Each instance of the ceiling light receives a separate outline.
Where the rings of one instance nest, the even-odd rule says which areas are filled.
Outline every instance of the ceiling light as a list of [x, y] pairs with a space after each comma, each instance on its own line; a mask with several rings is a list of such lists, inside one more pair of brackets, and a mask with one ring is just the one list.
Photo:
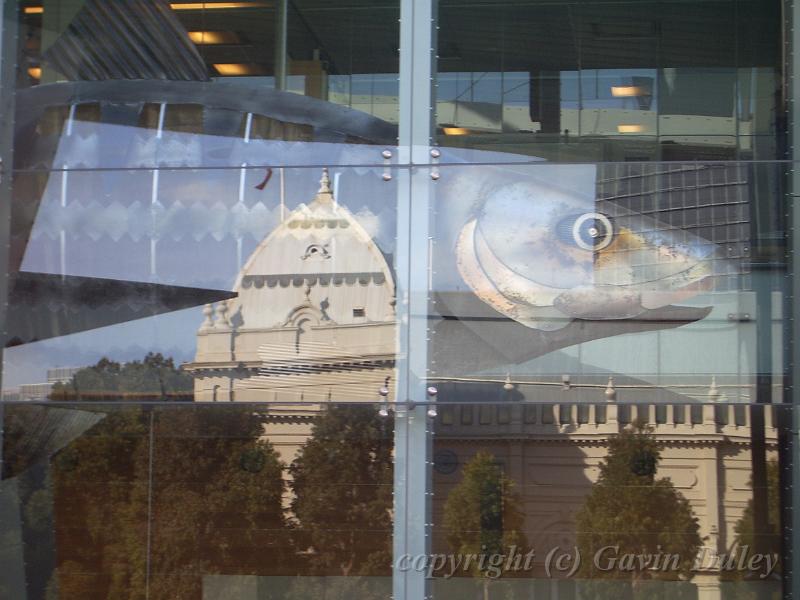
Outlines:
[[243, 1], [239, 2], [172, 2], [170, 7], [174, 10], [207, 10], [230, 9], [259, 8], [269, 7], [271, 4], [267, 2], [250, 2]]
[[444, 126], [443, 129], [445, 135], [466, 135], [470, 133], [469, 129], [461, 127], [449, 126]]
[[263, 70], [260, 65], [249, 63], [214, 63], [214, 67], [220, 75], [225, 76], [261, 75], [264, 74]]
[[645, 95], [645, 91], [643, 88], [636, 86], [611, 86], [611, 92], [613, 97], [633, 97]]
[[27, 14], [41, 14], [45, 11], [43, 6], [29, 6], [24, 8], [24, 13]]
[[239, 43], [239, 38], [234, 32], [224, 31], [189, 31], [188, 34], [192, 42], [198, 45], [234, 44]]
[[617, 129], [619, 133], [640, 133], [645, 130], [644, 126], [639, 124], [625, 124], [621, 125], [617, 125]]
[[28, 67], [28, 75], [35, 79], [41, 79], [42, 71], [41, 67], [30, 67], [29, 69]]

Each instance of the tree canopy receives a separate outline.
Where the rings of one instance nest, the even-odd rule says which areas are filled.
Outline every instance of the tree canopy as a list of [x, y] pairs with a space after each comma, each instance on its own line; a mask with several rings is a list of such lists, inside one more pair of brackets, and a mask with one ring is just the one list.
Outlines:
[[[669, 478], [656, 478], [660, 453], [651, 428], [643, 423], [636, 423], [609, 440], [607, 457], [601, 465], [599, 478], [576, 517], [577, 541], [579, 551], [583, 557], [580, 574], [591, 579], [621, 579], [636, 582], [648, 580], [683, 580], [691, 578], [694, 561], [702, 543], [698, 523], [686, 498], [675, 488]], [[628, 555], [644, 558], [610, 568], [605, 556], [601, 559], [602, 565], [598, 570], [595, 555], [601, 548], [614, 548], [611, 556], [620, 557]], [[619, 597], [619, 590], [601, 585], [594, 590], [597, 597]], [[670, 589], [673, 598], [677, 596], [677, 589]]]
[[105, 401], [122, 399], [135, 401], [148, 400], [180, 400], [189, 401], [193, 399], [193, 377], [176, 367], [172, 358], [165, 357], [159, 353], [148, 353], [141, 362], [137, 360], [121, 363], [105, 358], [100, 359], [95, 365], [79, 370], [68, 383], [55, 383], [51, 395], [51, 399], [65, 401]]
[[[519, 508], [519, 498], [515, 491], [515, 483], [503, 473], [494, 456], [485, 452], [479, 452], [464, 466], [462, 481], [449, 492], [445, 505], [443, 520], [447, 540], [454, 553], [465, 555], [493, 555], [506, 554], [512, 546], [523, 547], [526, 542], [522, 532], [523, 516]], [[476, 565], [472, 571], [476, 576], [489, 577], [488, 569], [481, 571]]]
[[[767, 498], [766, 531], [761, 535], [765, 536], [756, 543], [754, 516], [754, 502], [752, 497], [748, 502], [743, 514], [734, 526], [735, 538], [734, 551], [737, 555], [746, 549], [750, 552], [759, 551], [781, 556], [782, 551], [781, 543], [780, 486], [779, 464], [777, 460], [770, 460], [766, 462], [767, 492]], [[776, 568], [776, 574], [781, 572], [780, 562]], [[752, 475], [749, 484], [752, 489], [753, 486]]]
[[[271, 443], [263, 437], [265, 413], [246, 405], [120, 405], [111, 400], [192, 399], [193, 378], [177, 369], [172, 359], [151, 352], [140, 361], [120, 363], [106, 359], [77, 372], [69, 383], [56, 385], [52, 397], [62, 400], [105, 400], [110, 402], [80, 406], [103, 416], [99, 422], [50, 457], [48, 476], [38, 478], [24, 497], [25, 511], [49, 523], [55, 538], [46, 545], [55, 545], [56, 571], [49, 583], [50, 594], [62, 598], [139, 600], [148, 588], [150, 599], [201, 599], [203, 574], [280, 575], [292, 573], [294, 553], [284, 513], [285, 467]], [[7, 436], [6, 442], [24, 441], [25, 431]], [[32, 518], [26, 520], [30, 544], [33, 540]], [[15, 451], [6, 445], [12, 464]], [[33, 481], [27, 470], [20, 477]]]
[[391, 567], [393, 464], [392, 466], [393, 420], [379, 416], [374, 407], [350, 405], [331, 405], [315, 418], [310, 436], [290, 468], [290, 485], [294, 495], [291, 507], [296, 524], [299, 543], [308, 550], [310, 573], [322, 575], [389, 575]]

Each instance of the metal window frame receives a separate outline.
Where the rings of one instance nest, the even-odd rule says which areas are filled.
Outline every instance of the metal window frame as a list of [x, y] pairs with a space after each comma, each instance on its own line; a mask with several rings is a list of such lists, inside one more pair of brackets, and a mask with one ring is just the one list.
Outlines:
[[[0, 0], [0, 65], [0, 333], [0, 390], [3, 382], [3, 354], [7, 338], [7, 316], [9, 287], [10, 229], [11, 216], [15, 114], [18, 33], [19, 27], [19, 3], [14, 0]], [[3, 468], [3, 437], [5, 422], [4, 400], [0, 394], [0, 474]]]
[[800, 256], [800, 177], [797, 150], [800, 146], [800, 59], [796, 54], [800, 49], [800, 0], [786, 0], [783, 6], [784, 48], [784, 82], [787, 105], [787, 157], [790, 161], [786, 205], [789, 229], [787, 274], [789, 278], [788, 286], [787, 311], [788, 321], [784, 330], [789, 337], [785, 359], [790, 363], [786, 365], [787, 379], [784, 401], [790, 407], [789, 430], [786, 435], [787, 448], [785, 454], [789, 459], [781, 474], [781, 514], [789, 523], [782, 523], [784, 559], [789, 559], [783, 573], [783, 598], [800, 598], [800, 577], [795, 575], [800, 572], [800, 529], [797, 516], [800, 508], [800, 457], [797, 453], [800, 448], [800, 415], [798, 391], [796, 384], [800, 379], [800, 363], [797, 359], [797, 346], [800, 333], [800, 322], [797, 299], [800, 295], [800, 279], [797, 275], [796, 257]]
[[431, 422], [427, 414], [427, 403], [434, 399], [427, 394], [428, 287], [430, 212], [434, 181], [431, 176], [430, 166], [434, 127], [437, 0], [400, 0], [400, 40], [398, 172], [397, 262], [396, 266], [398, 329], [398, 345], [396, 399], [407, 404], [395, 413], [394, 518], [392, 586], [394, 600], [420, 600], [432, 597], [424, 569], [402, 568], [401, 559], [429, 555], [431, 520]]

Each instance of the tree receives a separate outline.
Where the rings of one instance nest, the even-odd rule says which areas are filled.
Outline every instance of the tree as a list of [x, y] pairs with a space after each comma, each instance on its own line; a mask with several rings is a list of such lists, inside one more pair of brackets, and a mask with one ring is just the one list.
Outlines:
[[[443, 519], [447, 540], [453, 552], [462, 556], [475, 555], [481, 556], [507, 555], [513, 546], [520, 548], [526, 544], [522, 529], [523, 517], [518, 507], [519, 500], [514, 491], [514, 482], [504, 474], [493, 455], [479, 451], [464, 467], [462, 481], [450, 492], [446, 500]], [[484, 598], [488, 599], [490, 581], [494, 575], [489, 561], [475, 562], [471, 566], [473, 575], [482, 579]]]
[[[660, 453], [651, 428], [641, 421], [609, 439], [606, 459], [600, 466], [599, 478], [576, 517], [578, 549], [582, 557], [580, 575], [594, 580], [613, 579], [630, 581], [633, 585], [617, 586], [602, 583], [592, 586], [596, 598], [618, 598], [643, 587], [641, 583], [647, 580], [683, 580], [691, 578], [693, 565], [702, 541], [699, 535], [699, 526], [688, 502], [675, 488], [669, 478], [656, 478]], [[661, 585], [648, 590], [648, 596], [658, 596], [660, 591], [672, 598], [680, 596], [679, 585], [667, 592]], [[598, 552], [607, 547], [609, 553], [595, 559]], [[619, 559], [610, 569], [609, 557]], [[627, 555], [635, 558], [622, 560]]]
[[364, 575], [389, 575], [391, 571], [392, 507], [393, 469], [392, 463], [393, 421], [380, 416], [373, 407], [349, 405], [327, 406], [314, 421], [311, 434], [290, 468], [290, 485], [294, 495], [291, 506], [296, 523], [296, 534], [298, 547], [308, 549], [310, 574], [351, 576]]
[[[735, 536], [734, 552], [737, 556], [742, 552], [754, 552], [757, 547], [761, 551], [781, 556], [781, 543], [780, 526], [781, 522], [780, 507], [780, 482], [779, 465], [777, 460], [768, 460], [766, 466], [767, 488], [767, 524], [766, 539], [760, 540], [760, 544], [756, 544], [753, 513], [754, 509], [754, 503], [752, 497], [748, 502], [743, 514], [734, 526]], [[775, 570], [776, 574], [782, 572], [779, 564]], [[749, 484], [752, 489], [753, 483], [751, 475]], [[757, 572], [750, 574], [757, 577]]]
[[[58, 598], [141, 600], [148, 589], [151, 600], [201, 600], [203, 575], [285, 575], [292, 572], [294, 558], [284, 514], [284, 466], [270, 443], [263, 438], [265, 415], [248, 405], [216, 406], [184, 403], [156, 405], [82, 404], [80, 410], [97, 412], [103, 419], [49, 458], [49, 475], [40, 492], [32, 490], [25, 510], [33, 516], [43, 512], [53, 522], [57, 562], [49, 593]], [[149, 354], [144, 360], [123, 364], [103, 359], [95, 366], [79, 371], [70, 383], [59, 387], [60, 398], [174, 398], [177, 391], [192, 388], [170, 358]], [[18, 431], [5, 439], [23, 446], [26, 431]], [[7, 448], [11, 466], [15, 465], [13, 448]]]
[[106, 401], [122, 399], [135, 401], [148, 400], [176, 400], [191, 401], [193, 397], [193, 379], [191, 375], [180, 370], [176, 367], [172, 358], [165, 357], [159, 353], [148, 353], [142, 361], [132, 361], [125, 363], [119, 363], [106, 358], [100, 359], [97, 364], [78, 371], [68, 383], [55, 383], [50, 398], [61, 401]]

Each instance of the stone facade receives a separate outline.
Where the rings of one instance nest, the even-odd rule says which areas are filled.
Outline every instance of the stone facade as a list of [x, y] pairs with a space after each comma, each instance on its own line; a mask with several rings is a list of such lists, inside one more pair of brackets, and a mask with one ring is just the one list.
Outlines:
[[205, 319], [197, 334], [196, 360], [182, 367], [195, 376], [195, 399], [202, 402], [227, 401], [269, 402], [273, 423], [267, 431], [284, 459], [290, 461], [309, 432], [309, 420], [323, 402], [377, 401], [380, 397], [378, 391], [392, 375], [395, 351], [394, 278], [384, 255], [348, 209], [335, 201], [326, 169], [316, 196], [287, 215], [283, 222], [261, 242], [242, 268], [234, 286], [237, 298], [205, 308]]
[[[385, 384], [391, 394], [396, 343], [395, 294], [393, 274], [382, 252], [349, 211], [335, 201], [325, 171], [318, 194], [308, 205], [300, 205], [261, 243], [242, 268], [235, 285], [236, 298], [205, 310], [205, 319], [197, 333], [196, 359], [183, 367], [194, 375], [196, 401], [269, 402], [265, 434], [288, 464], [311, 432], [311, 421], [326, 402], [381, 402], [379, 391]], [[474, 403], [440, 404], [434, 423], [434, 549], [448, 550], [440, 527], [447, 493], [460, 481], [461, 466], [479, 451], [491, 452], [521, 491], [526, 537], [536, 548], [575, 546], [574, 516], [597, 479], [609, 437], [637, 418], [650, 423], [663, 450], [657, 477], [668, 477], [688, 500], [700, 524], [700, 534], [709, 552], [727, 553], [735, 538], [735, 528], [753, 494], [750, 486], [752, 433], [747, 406], [713, 403], [720, 398], [714, 382], [706, 404], [681, 404], [687, 397], [672, 393], [675, 403], [655, 404], [652, 400], [663, 400], [663, 389], [640, 385], [641, 405], [617, 405], [611, 379], [604, 394], [591, 391], [606, 402], [554, 404], [497, 403], [497, 394], [487, 394], [488, 404]], [[719, 573], [707, 568], [695, 576], [702, 599], [720, 598]], [[506, 393], [539, 400], [553, 382], [517, 385], [506, 379]], [[777, 432], [774, 411], [767, 407], [764, 438], [768, 460], [777, 459]], [[460, 393], [445, 393], [447, 381], [436, 382], [447, 401], [459, 402]], [[441, 461], [450, 462], [451, 469], [442, 468]]]
[[[447, 552], [444, 532], [435, 525], [443, 522], [444, 504], [450, 491], [461, 480], [461, 467], [480, 451], [492, 454], [507, 476], [515, 482], [525, 520], [523, 532], [539, 558], [533, 563], [537, 576], [543, 576], [545, 555], [551, 548], [573, 549], [576, 543], [575, 516], [599, 475], [599, 466], [606, 456], [608, 439], [636, 419], [650, 424], [660, 447], [661, 457], [656, 477], [670, 479], [678, 491], [687, 499], [698, 522], [706, 557], [692, 581], [698, 585], [700, 600], [721, 598], [720, 573], [712, 565], [711, 555], [729, 553], [735, 543], [735, 529], [753, 495], [750, 480], [752, 471], [751, 454], [753, 432], [749, 407], [741, 405], [667, 405], [657, 412], [656, 405], [623, 406], [610, 403], [584, 405], [586, 418], [579, 417], [579, 405], [463, 405], [440, 408], [435, 430], [433, 523], [435, 551]], [[777, 411], [769, 406], [764, 409], [764, 441], [767, 460], [777, 460]]]

